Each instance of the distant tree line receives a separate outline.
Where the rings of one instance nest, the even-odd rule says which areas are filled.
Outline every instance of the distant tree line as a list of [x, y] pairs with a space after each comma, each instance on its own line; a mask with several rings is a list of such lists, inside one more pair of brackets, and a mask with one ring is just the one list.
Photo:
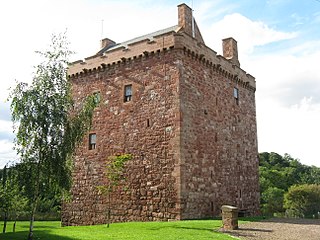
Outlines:
[[261, 210], [264, 215], [276, 215], [292, 217], [308, 217], [319, 218], [320, 210], [320, 168], [313, 166], [308, 166], [303, 164], [297, 159], [292, 158], [288, 153], [283, 156], [273, 152], [272, 153], [264, 152], [259, 154], [260, 189], [261, 197]]
[[[9, 220], [14, 221], [13, 233], [15, 230], [15, 222], [18, 220], [30, 220], [31, 205], [29, 201], [33, 201], [35, 170], [35, 164], [19, 163], [9, 167], [6, 166], [2, 169], [0, 169], [0, 207], [1, 217], [4, 222], [2, 232], [6, 232], [6, 222]], [[36, 217], [39, 220], [60, 220], [60, 214], [62, 194], [60, 187], [56, 184], [47, 176], [41, 179], [41, 190], [39, 193], [38, 208], [37, 206]]]

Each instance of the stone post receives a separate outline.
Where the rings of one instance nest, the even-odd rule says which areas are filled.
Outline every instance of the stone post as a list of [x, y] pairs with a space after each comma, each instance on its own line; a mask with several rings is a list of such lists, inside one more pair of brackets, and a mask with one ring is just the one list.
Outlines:
[[233, 230], [238, 229], [238, 208], [233, 206], [225, 205], [224, 205], [221, 207], [222, 211], [222, 217], [223, 229], [226, 230]]

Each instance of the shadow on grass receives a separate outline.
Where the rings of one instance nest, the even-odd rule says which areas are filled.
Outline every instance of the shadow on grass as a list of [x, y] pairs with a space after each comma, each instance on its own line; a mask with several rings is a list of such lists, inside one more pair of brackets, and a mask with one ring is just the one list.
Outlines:
[[[35, 230], [34, 233], [34, 240], [80, 240], [77, 238], [72, 238], [54, 234], [49, 231]], [[13, 233], [11, 232], [3, 234], [4, 233], [0, 233], [0, 239], [3, 240], [23, 240], [27, 239], [28, 235], [28, 231], [18, 231], [20, 232]]]
[[207, 228], [203, 227], [203, 228], [196, 227], [192, 227], [176, 226], [161, 226], [157, 227], [153, 227], [147, 229], [149, 230], [156, 231], [163, 229], [170, 229], [168, 228], [175, 229], [192, 230], [202, 231], [206, 231], [213, 232], [214, 228]]

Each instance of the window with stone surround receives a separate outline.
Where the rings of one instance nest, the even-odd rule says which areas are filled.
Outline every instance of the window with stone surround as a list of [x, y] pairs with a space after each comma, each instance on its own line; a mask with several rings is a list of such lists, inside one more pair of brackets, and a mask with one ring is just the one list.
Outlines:
[[96, 133], [93, 133], [89, 134], [89, 150], [97, 149], [96, 148]]
[[238, 88], [234, 88], [233, 93], [233, 95], [237, 105], [239, 104], [239, 89]]
[[124, 90], [124, 102], [130, 102], [132, 99], [132, 86], [131, 84], [129, 85], [125, 85]]

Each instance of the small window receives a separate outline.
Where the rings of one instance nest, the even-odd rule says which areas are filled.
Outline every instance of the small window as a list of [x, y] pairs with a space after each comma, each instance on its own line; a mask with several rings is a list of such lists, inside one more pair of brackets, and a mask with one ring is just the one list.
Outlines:
[[237, 104], [239, 104], [239, 92], [238, 88], [234, 88], [233, 93], [233, 95], [235, 99]]
[[97, 149], [96, 148], [96, 135], [94, 132], [93, 134], [89, 134], [89, 150]]
[[124, 92], [124, 102], [128, 102], [132, 100], [132, 85], [125, 85]]

